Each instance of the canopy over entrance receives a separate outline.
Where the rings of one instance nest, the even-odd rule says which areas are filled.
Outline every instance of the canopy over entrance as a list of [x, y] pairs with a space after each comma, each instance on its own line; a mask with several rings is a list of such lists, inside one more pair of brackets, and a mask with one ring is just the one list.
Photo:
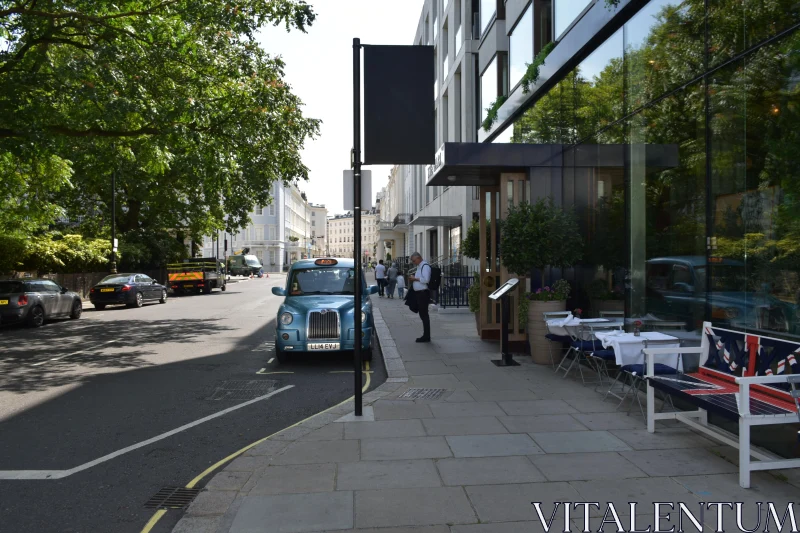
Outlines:
[[644, 165], [649, 168], [675, 168], [678, 164], [678, 146], [649, 144], [637, 145], [588, 145], [492, 143], [444, 143], [436, 155], [434, 165], [428, 167], [427, 186], [494, 186], [500, 183], [500, 173], [526, 172], [531, 168], [587, 167], [624, 168], [631, 155], [644, 156]]

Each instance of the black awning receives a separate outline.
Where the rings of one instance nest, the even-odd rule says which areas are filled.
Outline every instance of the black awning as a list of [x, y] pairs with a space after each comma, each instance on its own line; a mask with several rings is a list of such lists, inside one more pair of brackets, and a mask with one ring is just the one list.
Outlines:
[[461, 215], [457, 215], [453, 216], [421, 216], [412, 220], [410, 224], [413, 226], [425, 226], [448, 227], [457, 227], [461, 225]]
[[[436, 155], [435, 164], [428, 167], [427, 186], [490, 186], [499, 184], [500, 173], [525, 172], [534, 167], [585, 167], [624, 168], [627, 155], [631, 149], [631, 145], [579, 145], [496, 143], [445, 143]], [[645, 165], [650, 168], [672, 168], [678, 165], [678, 145], [642, 145], [645, 149]]]

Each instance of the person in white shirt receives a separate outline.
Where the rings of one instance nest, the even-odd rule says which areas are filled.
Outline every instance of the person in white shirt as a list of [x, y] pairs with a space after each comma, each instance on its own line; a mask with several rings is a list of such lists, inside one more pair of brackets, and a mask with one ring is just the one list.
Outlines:
[[383, 260], [379, 260], [379, 264], [375, 268], [375, 276], [379, 291], [379, 297], [384, 297], [384, 289], [386, 285], [386, 268], [384, 264], [383, 265]]
[[414, 252], [411, 256], [411, 261], [417, 268], [414, 276], [410, 276], [409, 280], [413, 282], [412, 286], [418, 305], [418, 312], [423, 324], [423, 335], [415, 340], [417, 342], [430, 342], [430, 320], [428, 311], [428, 307], [430, 303], [430, 294], [428, 287], [432, 271], [431, 267], [422, 257], [418, 252]]
[[404, 274], [402, 272], [398, 272], [396, 281], [396, 285], [398, 293], [398, 298], [403, 299], [404, 298], [405, 286]]

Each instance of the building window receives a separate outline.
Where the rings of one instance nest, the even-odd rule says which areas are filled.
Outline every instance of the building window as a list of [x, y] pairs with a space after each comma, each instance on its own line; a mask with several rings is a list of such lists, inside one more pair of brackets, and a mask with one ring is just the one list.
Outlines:
[[312, 211], [312, 217], [315, 217], [316, 216], [316, 212]]
[[274, 204], [270, 204], [269, 206], [269, 210], [268, 212], [270, 216], [275, 216], [275, 206]]
[[264, 240], [264, 228], [263, 226], [259, 226], [255, 228], [254, 227], [255, 233], [255, 240], [260, 241]]
[[316, 221], [314, 220], [312, 220], [311, 223], [312, 227], [315, 226]]
[[255, 215], [262, 215], [263, 213], [263, 207], [261, 206], [257, 206], [255, 209]]
[[[496, 15], [497, 0], [480, 0], [480, 21], [481, 35], [483, 35], [492, 19]], [[566, 0], [571, 1], [573, 0]]]
[[555, 0], [555, 34], [557, 38], [561, 36], [564, 31], [579, 17], [584, 10], [594, 0]]
[[519, 21], [512, 31], [509, 40], [509, 72], [510, 80], [509, 84], [512, 88], [516, 86], [524, 75], [527, 69], [527, 65], [533, 61], [533, 8], [531, 3], [526, 9]]
[[491, 61], [481, 76], [481, 88], [480, 101], [481, 105], [480, 118], [480, 124], [486, 119], [486, 113], [498, 96], [498, 84], [497, 55]]

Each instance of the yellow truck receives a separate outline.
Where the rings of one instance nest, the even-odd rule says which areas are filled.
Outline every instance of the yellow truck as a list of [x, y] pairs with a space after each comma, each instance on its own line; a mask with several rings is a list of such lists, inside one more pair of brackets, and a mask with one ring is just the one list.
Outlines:
[[167, 265], [169, 285], [175, 294], [195, 293], [210, 293], [215, 287], [225, 292], [226, 286], [224, 263], [213, 257], [211, 258], [193, 258], [185, 259], [180, 263], [175, 263]]

